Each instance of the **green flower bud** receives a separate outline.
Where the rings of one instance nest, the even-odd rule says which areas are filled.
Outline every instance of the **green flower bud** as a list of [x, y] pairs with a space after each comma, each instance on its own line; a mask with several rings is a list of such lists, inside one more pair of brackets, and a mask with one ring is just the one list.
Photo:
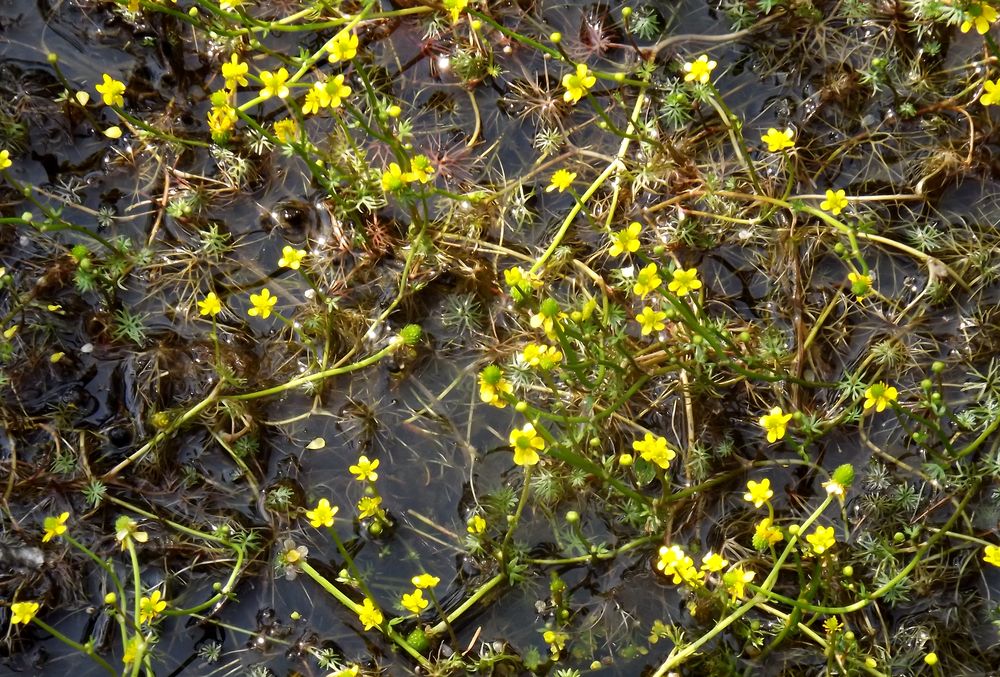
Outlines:
[[855, 470], [851, 464], [843, 464], [836, 468], [832, 475], [832, 480], [846, 489], [852, 485], [855, 475]]
[[415, 345], [420, 341], [422, 334], [421, 326], [414, 324], [404, 326], [400, 333], [400, 337], [405, 344], [411, 346]]

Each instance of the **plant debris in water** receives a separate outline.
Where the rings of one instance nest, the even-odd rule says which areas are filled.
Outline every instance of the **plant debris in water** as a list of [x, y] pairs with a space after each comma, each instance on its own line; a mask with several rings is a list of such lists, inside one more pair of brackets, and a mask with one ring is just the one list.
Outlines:
[[434, 3], [73, 0], [49, 6], [16, 1], [0, 9], [0, 314], [0, 620], [5, 674], [234, 675], [812, 675], [989, 674], [1000, 662], [1000, 533], [1000, 242], [994, 106], [1000, 105], [996, 8], [987, 1], [658, 3], [653, 5], [449, 0]]

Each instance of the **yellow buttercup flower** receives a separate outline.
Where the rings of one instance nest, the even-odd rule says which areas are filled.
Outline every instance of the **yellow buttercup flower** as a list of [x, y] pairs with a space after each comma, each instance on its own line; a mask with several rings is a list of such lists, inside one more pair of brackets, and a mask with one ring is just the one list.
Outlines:
[[357, 506], [359, 513], [359, 519], [363, 519], [376, 517], [382, 515], [381, 503], [383, 499], [379, 496], [366, 496], [359, 499]]
[[718, 572], [728, 566], [729, 562], [719, 554], [711, 551], [709, 551], [703, 556], [701, 570], [711, 573]]
[[487, 525], [486, 521], [482, 516], [477, 514], [472, 516], [467, 522], [467, 532], [474, 535], [479, 535], [485, 532]]
[[[768, 517], [763, 519], [755, 525], [755, 531], [754, 538], [762, 544], [770, 545], [772, 546], [785, 539], [780, 529], [773, 525], [772, 518]], [[769, 499], [773, 492], [770, 492]], [[769, 484], [769, 480], [766, 480]]]
[[286, 98], [290, 92], [287, 82], [290, 73], [283, 67], [273, 73], [269, 71], [262, 71], [259, 75], [261, 82], [264, 86], [260, 92], [260, 96], [266, 100], [276, 95], [280, 99]]
[[963, 14], [965, 18], [960, 27], [961, 33], [966, 33], [974, 26], [978, 34], [982, 35], [987, 33], [990, 29], [992, 23], [996, 22], [998, 18], [998, 11], [986, 2], [974, 4], [968, 7]]
[[787, 429], [787, 424], [792, 419], [792, 414], [784, 414], [780, 407], [773, 407], [770, 412], [759, 419], [759, 425], [764, 428], [767, 433], [767, 439], [771, 443], [781, 439], [785, 436]]
[[352, 89], [345, 84], [345, 75], [339, 74], [329, 79], [325, 82], [325, 92], [329, 99], [326, 105], [332, 108], [337, 108], [341, 106], [344, 99], [348, 97], [352, 93]]
[[11, 617], [10, 621], [11, 625], [21, 624], [26, 625], [30, 623], [37, 613], [41, 605], [36, 602], [17, 602], [10, 605]]
[[813, 552], [817, 555], [821, 555], [836, 544], [834, 529], [831, 525], [831, 527], [816, 527], [813, 533], [806, 536], [806, 540], [812, 547]]
[[698, 278], [698, 272], [696, 268], [692, 268], [686, 271], [680, 268], [672, 271], [672, 279], [668, 285], [669, 291], [673, 292], [679, 297], [686, 296], [689, 292], [702, 288], [702, 283]]
[[525, 423], [522, 428], [511, 431], [509, 438], [509, 444], [514, 450], [514, 463], [520, 466], [531, 466], [537, 464], [540, 459], [538, 452], [544, 450], [545, 446], [544, 440], [535, 430], [534, 426], [530, 423]]
[[10, 168], [13, 164], [10, 158], [10, 154], [8, 150], [4, 149], [5, 150], [0, 150], [0, 170], [4, 170]]
[[649, 433], [645, 433], [643, 440], [639, 440], [633, 441], [632, 446], [633, 450], [639, 452], [641, 457], [648, 462], [653, 463], [663, 469], [667, 469], [670, 463], [676, 456], [676, 452], [668, 446], [666, 438]]
[[684, 553], [682, 549], [674, 545], [669, 547], [661, 545], [657, 565], [657, 569], [661, 571], [667, 576], [673, 576], [673, 583], [678, 584], [682, 582], [694, 588], [700, 587], [704, 584], [705, 572], [700, 570], [696, 567], [692, 558]]
[[211, 132], [213, 136], [220, 136], [224, 134], [234, 127], [238, 117], [236, 109], [228, 105], [214, 106], [208, 111], [207, 120]]
[[1000, 84], [995, 80], [986, 80], [983, 85], [984, 93], [980, 96], [979, 101], [983, 106], [989, 106], [997, 104], [1000, 100]]
[[152, 623], [165, 609], [167, 605], [166, 600], [161, 599], [161, 594], [159, 590], [154, 590], [149, 597], [142, 597], [140, 601], [139, 618], [139, 623], [142, 624]]
[[523, 360], [530, 366], [536, 366], [543, 370], [548, 370], [552, 368], [561, 361], [563, 356], [561, 351], [554, 347], [542, 344], [529, 343], [523, 350], [522, 355]]
[[867, 388], [864, 394], [866, 400], [863, 407], [866, 410], [874, 407], [877, 413], [884, 411], [887, 406], [897, 401], [898, 393], [897, 389], [893, 386], [889, 386], [883, 382], [878, 382]]
[[380, 466], [380, 461], [377, 459], [370, 460], [366, 455], [361, 455], [356, 464], [349, 466], [349, 472], [355, 475], [355, 480], [360, 481], [375, 482], [378, 478], [378, 474], [374, 471]]
[[984, 561], [994, 566], [1000, 567], [1000, 546], [992, 545], [987, 545], [984, 549], [984, 555], [983, 557]]
[[770, 152], [777, 152], [794, 148], [794, 133], [792, 129], [786, 128], [783, 132], [773, 128], [769, 128], [766, 134], [762, 135], [762, 141], [766, 143]]
[[277, 263], [281, 267], [286, 267], [292, 270], [298, 270], [307, 254], [305, 250], [296, 250], [293, 246], [285, 245], [282, 250], [282, 256]]
[[563, 192], [571, 186], [577, 175], [575, 172], [571, 172], [565, 169], [559, 169], [551, 176], [550, 183], [545, 189], [546, 192], [551, 192], [558, 189], [558, 192]]
[[383, 614], [374, 604], [371, 599], [366, 597], [358, 611], [359, 620], [366, 631], [376, 627], [380, 626], [383, 621]]
[[759, 482], [751, 480], [747, 482], [747, 493], [744, 494], [744, 500], [753, 504], [755, 508], [759, 508], [766, 503], [770, 501], [774, 494], [770, 487], [770, 481], [768, 477]]
[[384, 192], [393, 192], [398, 190], [405, 186], [406, 182], [402, 169], [398, 163], [392, 162], [384, 172], [381, 178], [381, 186]]
[[666, 313], [661, 311], [655, 311], [650, 307], [646, 306], [635, 318], [640, 325], [642, 336], [648, 335], [654, 331], [660, 331], [665, 329], [665, 323]]
[[440, 582], [440, 578], [425, 572], [411, 578], [411, 583], [418, 589], [427, 589], [436, 587]]
[[310, 522], [311, 526], [318, 529], [322, 526], [329, 527], [333, 527], [334, 523], [334, 518], [340, 508], [332, 506], [329, 500], [325, 498], [321, 498], [314, 509], [310, 510], [305, 513], [306, 517]]
[[95, 86], [96, 91], [102, 95], [102, 99], [105, 105], [114, 106], [123, 106], [124, 102], [123, 95], [126, 89], [126, 85], [122, 82], [113, 78], [109, 75], [105, 73], [103, 76], [103, 83]]
[[332, 63], [351, 60], [356, 56], [359, 43], [359, 39], [357, 35], [342, 29], [332, 40], [329, 47], [330, 55], [328, 60]]
[[432, 178], [435, 171], [429, 159], [425, 155], [419, 154], [410, 159], [410, 171], [403, 177], [409, 182], [418, 181], [421, 183], [428, 183]]
[[443, 0], [443, 5], [448, 11], [451, 16], [453, 24], [457, 23], [461, 13], [465, 10], [468, 5], [468, 0]]
[[119, 541], [121, 550], [125, 550], [128, 546], [130, 542], [147, 543], [149, 537], [147, 532], [140, 531], [138, 523], [133, 519], [125, 515], [118, 517], [115, 523], [115, 539]]
[[403, 607], [413, 614], [418, 614], [429, 605], [429, 601], [423, 597], [423, 590], [417, 589], [410, 593], [402, 595], [401, 603]]
[[262, 319], [266, 319], [270, 316], [273, 307], [277, 301], [277, 297], [273, 296], [269, 290], [265, 286], [259, 294], [251, 294], [250, 299], [252, 306], [247, 312], [249, 316], [254, 317], [258, 316]]
[[565, 101], [571, 103], [577, 103], [596, 83], [596, 78], [585, 64], [576, 64], [576, 72], [563, 75], [562, 84], [566, 90], [563, 96]]
[[70, 515], [70, 512], [64, 512], [57, 516], [48, 516], [44, 518], [43, 523], [44, 534], [42, 540], [43, 542], [47, 542], [63, 534], [67, 531], [66, 523]]
[[858, 302], [862, 301], [872, 290], [872, 279], [869, 275], [851, 271], [848, 275], [848, 279], [851, 285], [851, 290], [856, 296]]
[[739, 566], [731, 568], [727, 573], [723, 575], [723, 583], [726, 587], [728, 593], [735, 599], [744, 599], [746, 595], [746, 585], [753, 581], [756, 572], [746, 570]]
[[644, 297], [651, 292], [656, 290], [662, 284], [662, 280], [658, 275], [658, 266], [654, 263], [650, 263], [638, 272], [633, 288], [633, 293], [641, 297]]
[[820, 204], [820, 208], [830, 212], [834, 215], [840, 214], [842, 210], [848, 206], [848, 201], [846, 198], [846, 191], [842, 189], [835, 191], [828, 189], [825, 192], [825, 200]]
[[684, 78], [685, 82], [695, 82], [705, 84], [709, 83], [711, 72], [717, 67], [717, 62], [713, 60], [709, 60], [708, 56], [703, 54], [698, 57], [694, 62], [687, 62], [682, 66], [686, 74]]
[[229, 62], [223, 63], [221, 70], [222, 75], [225, 80], [225, 88], [231, 90], [235, 90], [237, 85], [245, 87], [249, 84], [246, 76], [249, 70], [249, 65], [245, 62], [241, 62], [237, 54], [233, 52]]
[[628, 227], [619, 231], [612, 233], [611, 238], [612, 243], [609, 254], [614, 257], [620, 256], [626, 253], [635, 253], [640, 247], [640, 242], [639, 238], [642, 228], [640, 223], [636, 222], [631, 222]]
[[503, 377], [502, 369], [495, 365], [490, 365], [483, 370], [479, 375], [480, 391], [480, 398], [483, 402], [499, 408], [504, 408], [508, 403], [503, 395], [509, 395], [513, 393], [513, 385]]
[[330, 105], [331, 98], [326, 89], [326, 83], [316, 82], [309, 90], [306, 95], [303, 104], [302, 110], [304, 114], [316, 114], [322, 109]]
[[203, 300], [198, 301], [199, 311], [199, 315], [210, 315], [214, 317], [222, 311], [222, 302], [214, 292], [210, 292]]
[[290, 143], [296, 140], [299, 134], [299, 128], [297, 122], [291, 118], [286, 118], [273, 123], [273, 127], [274, 133], [280, 143]]

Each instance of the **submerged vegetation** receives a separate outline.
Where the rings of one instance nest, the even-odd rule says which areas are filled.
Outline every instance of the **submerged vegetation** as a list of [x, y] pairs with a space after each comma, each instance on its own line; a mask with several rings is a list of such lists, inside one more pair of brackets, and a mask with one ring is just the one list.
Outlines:
[[433, 2], [74, 1], [0, 12], [8, 42], [0, 72], [0, 303], [2, 663], [8, 672], [45, 674], [86, 662], [86, 675], [509, 675], [986, 674], [1000, 663], [1000, 532], [1000, 204], [997, 200], [998, 11], [986, 2], [923, 0], [901, 3], [778, 1], [668, 4]]

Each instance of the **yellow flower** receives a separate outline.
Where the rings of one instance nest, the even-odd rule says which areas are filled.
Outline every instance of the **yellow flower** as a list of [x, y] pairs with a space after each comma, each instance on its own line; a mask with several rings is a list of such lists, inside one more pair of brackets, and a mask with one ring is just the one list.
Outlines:
[[349, 472], [355, 475], [356, 481], [362, 481], [373, 482], [377, 480], [378, 475], [375, 471], [380, 465], [379, 459], [370, 460], [366, 455], [361, 455], [356, 464], [349, 466]]
[[762, 135], [762, 141], [766, 143], [770, 152], [776, 152], [794, 148], [794, 133], [792, 129], [786, 128], [783, 132], [773, 128], [769, 128], [766, 134]]
[[220, 0], [220, 9], [227, 11], [232, 11], [241, 6], [242, 6], [245, 0]]
[[987, 79], [984, 83], [983, 87], [985, 91], [980, 97], [979, 101], [984, 106], [989, 106], [997, 104], [1000, 100], [1000, 84], [995, 80], [991, 81]]
[[286, 267], [292, 270], [298, 270], [303, 260], [307, 254], [305, 250], [297, 250], [287, 245], [282, 248], [282, 256], [277, 263], [281, 267]]
[[703, 557], [701, 569], [707, 572], [712, 573], [720, 571], [725, 568], [729, 564], [727, 560], [723, 558], [720, 554], [709, 551]]
[[44, 534], [42, 540], [43, 542], [47, 542], [56, 537], [60, 536], [67, 531], [66, 523], [70, 515], [70, 512], [63, 512], [58, 517], [48, 516], [44, 518], [43, 523]]
[[759, 419], [759, 425], [764, 428], [767, 433], [767, 439], [771, 443], [781, 439], [785, 436], [787, 429], [787, 424], [792, 419], [792, 414], [784, 414], [780, 407], [773, 407], [770, 412]]
[[380, 507], [382, 500], [381, 496], [366, 496], [359, 499], [357, 506], [359, 513], [359, 519], [363, 519], [375, 517], [381, 515], [382, 511]]
[[402, 169], [398, 163], [392, 162], [387, 170], [384, 171], [381, 180], [381, 185], [384, 192], [393, 192], [398, 190], [404, 186], [406, 182]]
[[443, 5], [449, 12], [452, 18], [453, 25], [458, 22], [461, 12], [465, 10], [468, 4], [468, 0], [443, 0]]
[[429, 159], [424, 155], [420, 154], [413, 157], [410, 161], [410, 170], [404, 177], [408, 182], [417, 181], [424, 183], [428, 183], [431, 179], [435, 171]]
[[220, 136], [234, 127], [239, 115], [232, 106], [226, 105], [221, 106], [214, 106], [208, 111], [207, 119], [210, 130], [213, 136]]
[[535, 344], [530, 342], [524, 349], [522, 355], [523, 360], [530, 366], [536, 366], [543, 370], [548, 370], [552, 368], [561, 361], [563, 356], [561, 352], [553, 346]]
[[311, 526], [318, 529], [322, 526], [333, 527], [334, 523], [334, 518], [340, 508], [330, 505], [329, 499], [321, 498], [314, 509], [310, 510], [305, 513], [306, 517], [310, 522]]
[[823, 626], [826, 634], [830, 635], [834, 634], [843, 628], [843, 626], [836, 617], [831, 616], [824, 621]]
[[429, 605], [428, 600], [423, 597], [423, 592], [421, 589], [417, 589], [408, 594], [403, 594], [401, 602], [403, 607], [414, 614], [418, 614]]
[[316, 82], [309, 90], [306, 94], [302, 109], [304, 114], [316, 114], [322, 109], [330, 105], [331, 101], [331, 96], [326, 92], [326, 83]]
[[291, 118], [286, 118], [273, 123], [274, 133], [280, 143], [290, 143], [294, 141], [299, 134], [299, 130], [297, 122]]
[[744, 500], [753, 504], [755, 508], [759, 508], [773, 497], [774, 493], [770, 486], [770, 481], [768, 477], [759, 482], [751, 480], [747, 482], [747, 493], [744, 494]]
[[351, 665], [329, 674], [327, 677], [359, 677], [360, 673], [360, 666], [356, 665]]
[[848, 206], [848, 201], [846, 198], [846, 191], [842, 189], [835, 191], [828, 189], [825, 192], [825, 200], [820, 204], [820, 208], [824, 210], [829, 211], [834, 215], [840, 214], [842, 210]]
[[596, 78], [585, 64], [577, 64], [575, 73], [571, 73], [565, 74], [562, 80], [562, 84], [566, 91], [563, 96], [565, 102], [576, 103], [596, 84]]
[[245, 87], [249, 84], [246, 76], [249, 70], [249, 64], [239, 61], [239, 56], [235, 53], [233, 53], [229, 62], [223, 63], [221, 70], [222, 75], [225, 80], [225, 87], [230, 90], [235, 90], [237, 85]]
[[96, 91], [102, 95], [102, 99], [105, 105], [114, 106], [112, 105], [124, 106], [123, 94], [127, 88], [124, 83], [113, 78], [109, 75], [105, 73], [103, 76], [103, 83], [95, 86]]
[[142, 597], [140, 601], [139, 620], [140, 624], [150, 623], [156, 619], [159, 614], [163, 612], [167, 605], [166, 601], [161, 599], [161, 594], [159, 590], [154, 590], [149, 597]]
[[30, 623], [37, 613], [41, 605], [36, 602], [16, 602], [11, 605], [11, 617], [10, 621], [11, 625], [21, 624], [26, 625]]
[[669, 291], [673, 292], [679, 297], [687, 295], [689, 292], [702, 288], [702, 283], [698, 278], [698, 272], [696, 268], [692, 268], [686, 271], [680, 268], [672, 271], [672, 279], [668, 286]]
[[641, 333], [644, 337], [654, 331], [660, 331], [665, 329], [665, 323], [666, 313], [661, 311], [655, 311], [647, 305], [635, 318], [641, 327]]
[[663, 469], [667, 469], [670, 463], [676, 456], [676, 452], [668, 446], [666, 438], [649, 433], [645, 433], [643, 440], [639, 440], [633, 441], [632, 446], [633, 450], [639, 452], [642, 458], [647, 461], [655, 464]]
[[359, 43], [359, 39], [357, 35], [346, 30], [342, 30], [333, 38], [329, 47], [330, 54], [329, 61], [333, 63], [350, 60], [356, 56]]
[[547, 298], [540, 304], [538, 312], [531, 315], [530, 320], [530, 326], [535, 329], [542, 328], [543, 330], [550, 339], [555, 340], [554, 328], [562, 313], [558, 304], [553, 298]]
[[358, 611], [359, 620], [363, 625], [366, 631], [379, 626], [383, 621], [383, 615], [379, 609], [377, 609], [371, 599], [366, 597]]
[[214, 292], [209, 292], [203, 300], [198, 301], [199, 311], [199, 315], [210, 315], [214, 317], [222, 311], [222, 305], [220, 300]]
[[984, 561], [994, 566], [1000, 567], [1000, 546], [992, 545], [987, 545], [984, 549]]
[[863, 407], [866, 411], [874, 406], [877, 412], [882, 412], [890, 404], [897, 401], [898, 393], [897, 389], [882, 382], [878, 382], [867, 388], [864, 394], [866, 400]]
[[977, 3], [969, 7], [964, 13], [965, 18], [960, 27], [961, 33], [967, 33], [974, 25], [978, 34], [982, 35], [988, 32], [992, 23], [997, 21], [998, 15], [997, 10], [987, 3]]
[[662, 280], [658, 275], [658, 266], [654, 263], [650, 263], [638, 272], [635, 283], [633, 287], [633, 293], [644, 298], [646, 295], [655, 290], [661, 285]]
[[836, 543], [833, 527], [816, 527], [813, 533], [806, 536], [806, 540], [812, 547], [814, 553], [820, 555], [834, 546]]
[[639, 249], [640, 245], [639, 236], [641, 232], [641, 224], [637, 222], [631, 222], [628, 227], [616, 232], [611, 235], [612, 244], [609, 253], [611, 256], [616, 257], [626, 253], [634, 253]]
[[546, 193], [555, 190], [562, 192], [568, 189], [578, 174], [571, 172], [565, 169], [559, 169], [551, 175], [550, 183], [545, 189]]
[[262, 319], [267, 319], [270, 315], [273, 307], [277, 301], [277, 297], [271, 295], [270, 291], [265, 286], [259, 294], [251, 294], [250, 299], [252, 306], [247, 312], [249, 316], [254, 317], [258, 316]]
[[696, 60], [692, 62], [688, 62], [683, 65], [683, 69], [686, 74], [684, 78], [685, 82], [697, 82], [705, 85], [709, 82], [711, 73], [717, 65], [716, 61], [708, 59], [708, 56], [703, 54]]
[[525, 423], [522, 428], [513, 430], [509, 436], [509, 444], [514, 450], [514, 463], [520, 466], [531, 466], [537, 464], [540, 458], [537, 452], [545, 449], [545, 443], [542, 437], [536, 433], [534, 426], [530, 423]]
[[266, 100], [274, 96], [283, 99], [289, 95], [290, 91], [286, 83], [289, 77], [289, 74], [286, 68], [282, 67], [277, 72], [273, 73], [269, 71], [262, 71], [259, 76], [261, 81], [264, 86], [259, 95]]
[[683, 582], [693, 587], [699, 587], [704, 583], [705, 573], [696, 567], [692, 558], [684, 553], [682, 549], [674, 545], [669, 547], [661, 545], [657, 565], [657, 569], [661, 571], [667, 576], [673, 576], [673, 583], [678, 584]]
[[435, 587], [440, 583], [440, 578], [427, 573], [423, 573], [411, 578], [411, 583], [418, 589], [426, 589]]
[[144, 543], [148, 542], [148, 533], [138, 530], [138, 523], [133, 519], [125, 515], [118, 517], [115, 523], [115, 539], [120, 542], [120, 547], [123, 551], [127, 548], [130, 541], [134, 541], [140, 543]]
[[861, 302], [872, 289], [872, 280], [870, 275], [853, 272], [848, 273], [848, 279], [851, 284], [851, 290], [856, 296], [856, 301]]
[[4, 149], [5, 150], [0, 150], [0, 170], [4, 170], [10, 168], [13, 164], [10, 158], [10, 154], [8, 150]]
[[845, 487], [841, 484], [831, 479], [821, 485], [826, 491], [828, 495], [835, 496], [843, 498], [845, 494]]
[[736, 599], [741, 599], [745, 598], [746, 592], [746, 585], [751, 582], [755, 576], [755, 572], [751, 571], [747, 571], [741, 567], [734, 567], [723, 575], [723, 583], [731, 596]]
[[512, 294], [520, 294], [514, 298], [519, 300], [525, 296], [533, 289], [539, 288], [544, 284], [537, 274], [529, 271], [526, 271], [520, 267], [516, 267], [504, 270], [504, 276], [506, 284], [511, 290]]
[[502, 369], [495, 365], [490, 365], [483, 370], [479, 375], [480, 391], [480, 398], [483, 402], [499, 408], [504, 408], [508, 404], [504, 396], [513, 393], [513, 385], [503, 377]]
[[326, 81], [325, 86], [325, 92], [329, 99], [327, 105], [333, 108], [341, 107], [343, 99], [347, 98], [352, 93], [352, 89], [345, 84], [345, 76], [341, 73]]
[[474, 535], [479, 535], [485, 532], [487, 524], [484, 518], [478, 514], [472, 516], [467, 522], [467, 532]]
[[565, 649], [565, 645], [569, 638], [568, 634], [561, 631], [547, 630], [543, 632], [543, 640], [549, 645], [550, 651], [554, 656], [558, 656], [559, 653]]

